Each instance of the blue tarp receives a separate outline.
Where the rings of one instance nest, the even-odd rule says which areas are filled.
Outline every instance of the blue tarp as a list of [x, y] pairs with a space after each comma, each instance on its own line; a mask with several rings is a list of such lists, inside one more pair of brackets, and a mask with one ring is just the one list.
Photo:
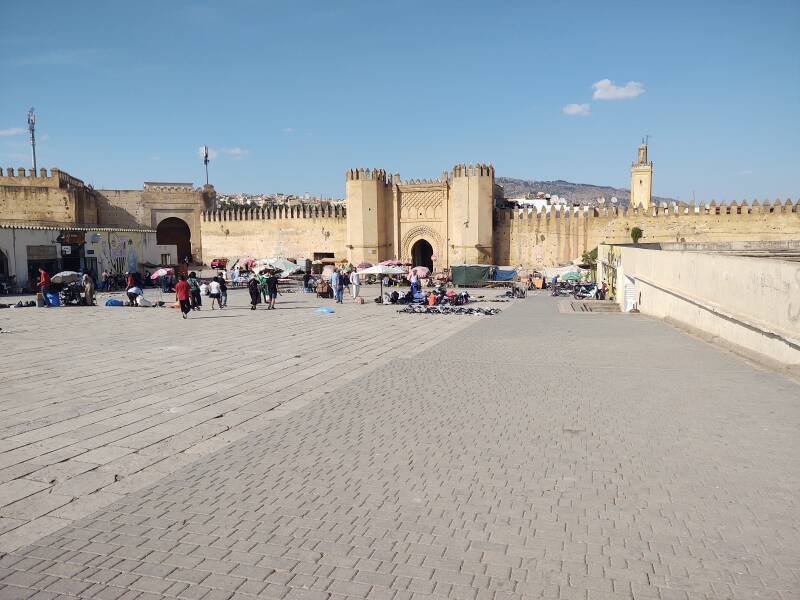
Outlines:
[[507, 270], [502, 270], [499, 268], [495, 268], [494, 281], [515, 281], [517, 274], [517, 269]]

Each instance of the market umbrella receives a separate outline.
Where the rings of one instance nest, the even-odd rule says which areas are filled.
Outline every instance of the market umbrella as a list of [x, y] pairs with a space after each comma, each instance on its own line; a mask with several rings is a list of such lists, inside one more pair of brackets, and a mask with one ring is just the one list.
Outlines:
[[81, 280], [82, 275], [80, 273], [72, 271], [63, 271], [56, 274], [51, 277], [51, 282], [56, 284], [69, 283]]
[[360, 270], [369, 268], [373, 266], [373, 264], [368, 262], [362, 262], [357, 265], [357, 270]]
[[398, 266], [411, 266], [411, 263], [405, 261], [393, 259], [389, 259], [380, 263], [380, 265], [393, 267]]
[[424, 266], [418, 266], [411, 269], [411, 272], [416, 274], [420, 278], [425, 278], [429, 276], [430, 272], [428, 268]]
[[383, 294], [383, 286], [382, 275], [393, 275], [404, 274], [407, 272], [404, 268], [380, 264], [358, 271], [359, 275], [375, 275], [379, 276], [381, 288], [381, 297]]
[[150, 277], [153, 280], [170, 275], [174, 272], [172, 268], [164, 268], [162, 267], [153, 272]]

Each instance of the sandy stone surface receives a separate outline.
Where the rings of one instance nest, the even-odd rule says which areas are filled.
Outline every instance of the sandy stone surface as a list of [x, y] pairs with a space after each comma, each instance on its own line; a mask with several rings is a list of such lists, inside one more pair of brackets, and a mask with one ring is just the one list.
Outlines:
[[[798, 384], [643, 316], [612, 314], [561, 314], [552, 298], [540, 295], [507, 304], [495, 318], [405, 316], [379, 306], [346, 306], [333, 316], [315, 316], [308, 299], [287, 298], [286, 310], [255, 314], [237, 309], [182, 322], [176, 315], [97, 309], [97, 318], [54, 315], [17, 322], [18, 331], [3, 335], [4, 364], [10, 364], [12, 392], [4, 395], [2, 511], [24, 500], [31, 505], [0, 513], [2, 538], [26, 545], [0, 558], [0, 598], [285, 598], [290, 599], [593, 598], [796, 598], [800, 592], [800, 412]], [[72, 340], [77, 352], [60, 352], [45, 337], [59, 324], [56, 339]]]
[[[0, 312], [0, 359], [3, 365], [0, 435], [0, 551], [12, 550], [88, 514], [258, 430], [271, 421], [319, 398], [343, 382], [359, 377], [391, 358], [410, 356], [469, 324], [469, 320], [449, 318], [429, 319], [423, 334], [412, 317], [374, 304], [337, 306], [330, 300], [318, 300], [314, 294], [283, 294], [275, 311], [250, 311], [247, 291], [231, 290], [228, 309], [211, 311], [209, 303], [184, 321], [177, 310], [164, 308], [65, 307], [54, 309], [5, 309]], [[322, 316], [313, 312], [320, 306], [336, 307], [337, 313]], [[155, 290], [147, 290], [146, 296], [154, 301], [162, 296]]]

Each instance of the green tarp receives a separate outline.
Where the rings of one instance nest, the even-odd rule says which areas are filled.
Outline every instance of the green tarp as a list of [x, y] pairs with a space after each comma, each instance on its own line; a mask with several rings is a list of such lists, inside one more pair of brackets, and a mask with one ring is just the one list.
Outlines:
[[483, 285], [490, 280], [491, 269], [491, 265], [453, 265], [451, 268], [452, 281], [455, 285], [464, 286], [478, 286]]

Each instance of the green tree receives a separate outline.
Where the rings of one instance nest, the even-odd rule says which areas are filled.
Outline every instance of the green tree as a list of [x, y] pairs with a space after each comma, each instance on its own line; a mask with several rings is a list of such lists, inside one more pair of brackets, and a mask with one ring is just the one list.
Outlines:
[[634, 244], [638, 244], [639, 240], [643, 237], [643, 230], [638, 227], [633, 227], [630, 231], [631, 238]]

